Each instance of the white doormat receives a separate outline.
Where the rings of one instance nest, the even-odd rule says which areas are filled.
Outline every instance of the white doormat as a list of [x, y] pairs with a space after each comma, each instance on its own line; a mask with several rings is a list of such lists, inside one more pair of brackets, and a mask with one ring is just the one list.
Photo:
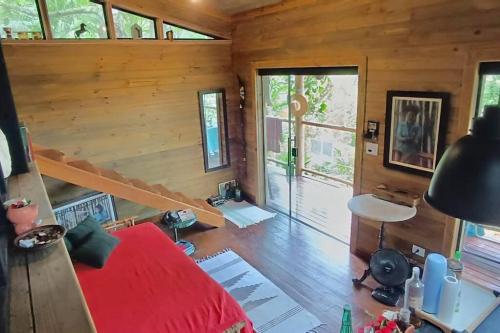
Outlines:
[[225, 218], [230, 221], [236, 225], [240, 228], [245, 228], [271, 218], [273, 218], [277, 215], [275, 213], [271, 213], [249, 203], [245, 201], [237, 202], [231, 200], [216, 208], [220, 209], [223, 213]]
[[307, 333], [314, 332], [323, 325], [317, 318], [302, 307], [254, 268], [231, 250], [226, 250], [213, 256], [197, 261], [198, 265], [215, 280], [223, 286], [227, 292], [233, 296], [245, 311], [252, 322], [257, 333]]

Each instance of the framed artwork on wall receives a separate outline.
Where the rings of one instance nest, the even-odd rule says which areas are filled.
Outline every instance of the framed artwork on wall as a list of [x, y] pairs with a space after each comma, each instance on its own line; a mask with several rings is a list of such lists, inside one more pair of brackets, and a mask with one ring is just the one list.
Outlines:
[[444, 151], [447, 122], [447, 117], [449, 110], [449, 93], [437, 92], [422, 92], [388, 91], [387, 95], [384, 160], [385, 167], [423, 176], [431, 177], [435, 170], [438, 162]]
[[65, 203], [53, 209], [57, 222], [68, 230], [73, 228], [89, 216], [91, 216], [100, 224], [116, 221], [117, 217], [115, 205], [113, 196], [103, 193], [92, 193], [87, 195]]

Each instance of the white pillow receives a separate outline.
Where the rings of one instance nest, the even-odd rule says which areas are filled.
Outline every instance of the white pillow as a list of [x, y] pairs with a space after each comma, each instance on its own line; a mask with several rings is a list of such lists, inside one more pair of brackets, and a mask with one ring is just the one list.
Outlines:
[[3, 173], [5, 178], [9, 177], [11, 173], [12, 169], [12, 163], [8, 144], [7, 139], [2, 130], [0, 128], [0, 162]]

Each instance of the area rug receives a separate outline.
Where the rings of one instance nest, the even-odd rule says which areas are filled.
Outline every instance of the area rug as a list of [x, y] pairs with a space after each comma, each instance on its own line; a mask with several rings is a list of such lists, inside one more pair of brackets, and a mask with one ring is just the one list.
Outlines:
[[245, 201], [237, 202], [231, 200], [218, 207], [223, 213], [225, 218], [230, 221], [236, 225], [240, 228], [245, 228], [271, 218], [273, 218], [277, 215], [275, 213], [271, 213], [249, 203]]
[[317, 328], [323, 326], [319, 320], [292, 299], [279, 288], [231, 250], [225, 250], [217, 254], [197, 261], [198, 265], [207, 273], [224, 287], [240, 304], [254, 324], [254, 329], [259, 333], [305, 333], [316, 332]]

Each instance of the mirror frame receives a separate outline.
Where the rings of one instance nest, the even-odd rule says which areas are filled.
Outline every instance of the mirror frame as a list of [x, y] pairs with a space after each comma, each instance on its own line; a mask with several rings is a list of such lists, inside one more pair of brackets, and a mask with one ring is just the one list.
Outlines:
[[[205, 173], [206, 173], [223, 169], [230, 167], [231, 164], [230, 157], [229, 140], [228, 129], [227, 106], [225, 89], [221, 88], [217, 89], [202, 90], [198, 92], [199, 105], [199, 109], [201, 129], [202, 139], [202, 144], [204, 163]], [[206, 132], [207, 134], [205, 123], [204, 109], [203, 96], [207, 94], [222, 94], [222, 113], [224, 125], [224, 135], [221, 139], [225, 140], [226, 145], [225, 154], [226, 160], [226, 164], [221, 165], [217, 167], [209, 168], [208, 158], [208, 154], [206, 138]]]

